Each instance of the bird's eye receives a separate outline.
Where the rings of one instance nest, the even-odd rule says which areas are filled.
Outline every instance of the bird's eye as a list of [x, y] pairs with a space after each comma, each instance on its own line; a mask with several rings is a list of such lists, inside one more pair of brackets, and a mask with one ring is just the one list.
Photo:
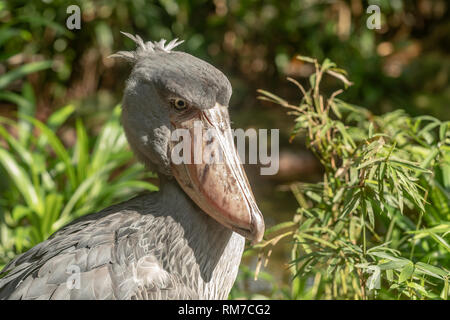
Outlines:
[[187, 102], [185, 100], [177, 98], [172, 101], [172, 103], [175, 109], [179, 111], [185, 110], [188, 106]]

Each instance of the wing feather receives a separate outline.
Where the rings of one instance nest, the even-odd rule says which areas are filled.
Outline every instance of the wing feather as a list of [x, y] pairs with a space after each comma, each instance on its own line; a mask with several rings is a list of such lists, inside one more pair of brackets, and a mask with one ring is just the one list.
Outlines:
[[[98, 213], [84, 217], [66, 226], [51, 237], [10, 262], [0, 274], [0, 299], [129, 299], [178, 297], [177, 290], [186, 291], [178, 278], [165, 271], [155, 254], [160, 254], [164, 247], [163, 242], [152, 239], [161, 235], [156, 233], [150, 237], [143, 226], [150, 225], [154, 231], [161, 231], [165, 228], [156, 224], [165, 222], [147, 214], [142, 214], [132, 208], [142, 207], [141, 201], [138, 197], [120, 205], [108, 208]], [[190, 292], [191, 297], [195, 294]]]

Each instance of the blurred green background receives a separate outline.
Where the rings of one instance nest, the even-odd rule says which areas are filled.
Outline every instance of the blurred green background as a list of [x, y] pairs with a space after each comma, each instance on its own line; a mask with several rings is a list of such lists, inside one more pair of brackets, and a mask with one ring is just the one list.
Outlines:
[[[247, 171], [268, 227], [285, 220], [299, 207], [294, 197], [282, 186], [297, 180], [313, 182], [321, 178], [321, 167], [299, 139], [290, 144], [288, 138], [294, 124], [282, 109], [256, 99], [258, 89], [266, 89], [294, 101], [300, 101], [298, 89], [285, 80], [288, 75], [305, 84], [314, 67], [293, 58], [299, 54], [313, 57], [322, 61], [326, 56], [348, 72], [348, 76], [354, 84], [340, 97], [344, 100], [369, 109], [377, 115], [400, 108], [412, 115], [430, 114], [442, 120], [450, 120], [450, 89], [448, 82], [450, 67], [450, 25], [448, 2], [443, 0], [319, 1], [260, 1], [256, 0], [130, 1], [61, 1], [55, 0], [31, 1], [9, 0], [0, 2], [0, 116], [16, 120], [18, 108], [44, 122], [63, 106], [73, 106], [73, 113], [58, 130], [58, 136], [67, 148], [75, 146], [77, 135], [76, 119], [82, 119], [87, 131], [94, 136], [111, 116], [116, 105], [120, 103], [125, 81], [131, 68], [125, 63], [107, 57], [118, 50], [134, 50], [134, 43], [121, 35], [119, 31], [138, 34], [145, 40], [172, 39], [176, 37], [186, 41], [178, 48], [213, 64], [228, 76], [233, 87], [230, 111], [234, 127], [280, 128], [280, 170], [277, 176], [261, 177], [257, 166], [248, 166]], [[259, 281], [246, 283], [250, 291], [263, 292], [275, 283], [286, 281], [286, 253], [281, 249], [273, 254], [274, 261], [267, 266], [268, 273], [275, 276], [270, 282]], [[81, 30], [66, 29], [67, 7], [73, 3], [81, 7]], [[371, 3], [381, 8], [381, 30], [369, 30], [365, 24], [370, 15], [365, 11]], [[330, 92], [338, 88], [338, 81], [326, 81], [324, 90]], [[249, 257], [246, 264], [253, 269], [257, 258]], [[108, 202], [132, 196], [126, 193], [117, 198], [107, 197]], [[0, 171], [0, 182], [8, 179], [5, 171]], [[96, 209], [109, 205], [105, 199]], [[3, 264], [12, 257], [5, 254]], [[6, 198], [5, 189], [0, 192]]]

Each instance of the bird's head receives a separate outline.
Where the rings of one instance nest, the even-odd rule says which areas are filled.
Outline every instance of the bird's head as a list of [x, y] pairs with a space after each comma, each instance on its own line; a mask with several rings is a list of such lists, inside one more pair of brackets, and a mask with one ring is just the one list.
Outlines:
[[[220, 223], [245, 237], [254, 243], [261, 240], [264, 232], [264, 220], [257, 206], [245, 173], [235, 149], [228, 112], [228, 105], [232, 91], [230, 83], [223, 73], [208, 63], [189, 54], [172, 50], [182, 42], [174, 40], [167, 44], [162, 40], [158, 42], [144, 42], [140, 37], [123, 33], [137, 43], [137, 50], [130, 52], [119, 52], [112, 56], [124, 58], [133, 64], [133, 69], [127, 82], [123, 100], [122, 122], [129, 142], [136, 155], [145, 165], [170, 178], [174, 177], [185, 192], [200, 208]], [[177, 141], [173, 137], [181, 134], [183, 142]], [[185, 147], [183, 155], [178, 151], [179, 146]], [[177, 161], [173, 158], [181, 155], [182, 161]]]

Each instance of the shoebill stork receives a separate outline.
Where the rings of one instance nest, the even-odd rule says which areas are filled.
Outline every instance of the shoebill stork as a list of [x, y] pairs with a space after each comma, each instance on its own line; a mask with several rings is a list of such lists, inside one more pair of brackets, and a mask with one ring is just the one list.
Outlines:
[[[137, 158], [160, 176], [160, 188], [158, 192], [145, 194], [74, 221], [55, 233], [48, 239], [12, 260], [2, 271], [0, 277], [0, 298], [5, 299], [226, 299], [236, 278], [246, 238], [254, 243], [261, 240], [264, 232], [264, 220], [258, 208], [234, 146], [227, 107], [231, 96], [231, 86], [225, 75], [213, 66], [189, 54], [172, 50], [181, 42], [144, 42], [140, 37], [125, 34], [136, 42], [138, 48], [132, 52], [119, 52], [113, 56], [123, 58], [132, 63], [133, 69], [127, 81], [123, 99], [122, 122], [129, 143]], [[210, 144], [214, 141], [212, 153], [223, 154], [223, 163], [186, 161], [176, 164], [171, 159], [174, 143], [170, 137], [174, 129], [185, 129], [192, 134], [195, 120], [205, 129], [214, 128], [215, 134], [202, 144]]]

